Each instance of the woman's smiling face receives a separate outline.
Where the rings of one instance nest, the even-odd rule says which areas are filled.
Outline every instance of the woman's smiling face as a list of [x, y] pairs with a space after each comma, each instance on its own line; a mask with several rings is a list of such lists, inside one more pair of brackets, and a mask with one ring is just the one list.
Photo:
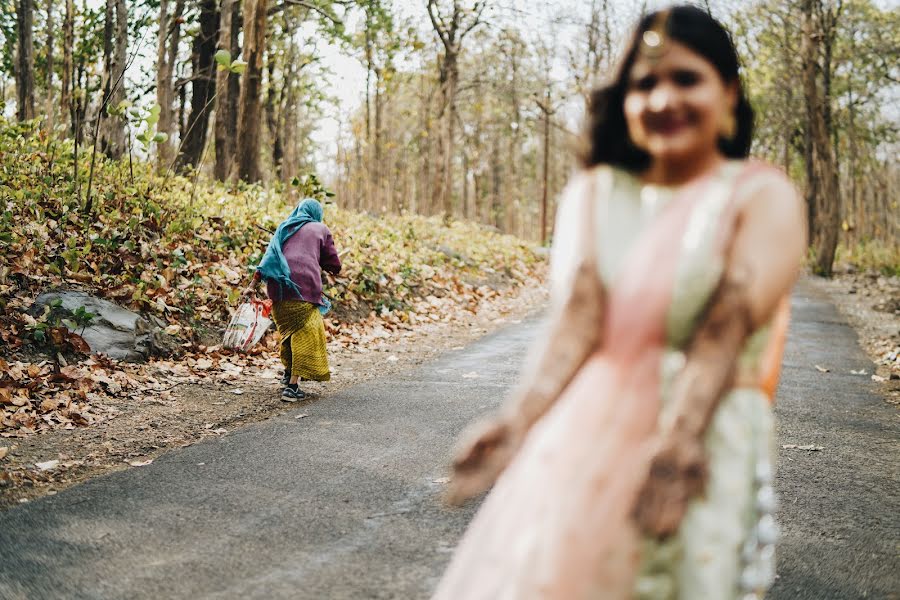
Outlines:
[[656, 59], [639, 53], [630, 71], [624, 102], [624, 113], [631, 139], [636, 146], [649, 154], [654, 161], [681, 161], [715, 151], [724, 120], [733, 112], [737, 101], [737, 82], [726, 84], [713, 65], [699, 54], [670, 38], [665, 43], [664, 52]]

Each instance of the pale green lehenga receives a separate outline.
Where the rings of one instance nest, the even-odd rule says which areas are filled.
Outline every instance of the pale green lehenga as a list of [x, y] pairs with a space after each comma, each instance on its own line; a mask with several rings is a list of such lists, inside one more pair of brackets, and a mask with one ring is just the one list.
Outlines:
[[[774, 543], [777, 537], [777, 527], [774, 520], [775, 496], [772, 486], [773, 423], [769, 399], [760, 388], [736, 388], [723, 398], [706, 435], [705, 441], [710, 477], [703, 496], [692, 502], [677, 535], [665, 542], [645, 541], [640, 572], [635, 585], [635, 598], [646, 600], [758, 598], [763, 596], [775, 577]], [[722, 224], [727, 204], [734, 196], [727, 191], [734, 185], [739, 165], [731, 162], [721, 175], [722, 192], [710, 194], [695, 208], [683, 236], [666, 329], [667, 346], [661, 368], [661, 421], [665, 420], [670, 383], [684, 362], [683, 348], [689, 340], [695, 323], [718, 284], [724, 265], [724, 258], [717, 248], [716, 239]], [[747, 367], [761, 360], [768, 341], [769, 327], [762, 327], [749, 339], [739, 360]], [[633, 184], [634, 180], [619, 172], [620, 185]], [[671, 196], [672, 191], [655, 192]]]
[[[677, 190], [642, 185], [626, 172], [601, 167], [572, 186], [560, 205], [551, 263], [552, 297], [560, 299], [571, 284], [576, 270], [581, 196], [595, 195], [597, 259], [600, 279], [609, 292], [608, 340], [604, 350], [591, 357], [554, 406], [533, 427], [515, 458], [499, 479], [466, 534], [435, 596], [441, 599], [584, 599], [721, 600], [761, 598], [774, 579], [775, 497], [772, 487], [773, 423], [769, 398], [761, 387], [734, 388], [722, 398], [706, 435], [709, 477], [704, 494], [692, 501], [678, 533], [663, 543], [641, 538], [629, 515], [652, 454], [654, 435], [665, 420], [671, 385], [686, 360], [683, 352], [724, 271], [724, 251], [736, 200], [774, 172], [731, 161], [687, 198]], [[762, 327], [748, 341], [739, 362], [744, 372], [757, 372], [768, 344], [768, 327]]]

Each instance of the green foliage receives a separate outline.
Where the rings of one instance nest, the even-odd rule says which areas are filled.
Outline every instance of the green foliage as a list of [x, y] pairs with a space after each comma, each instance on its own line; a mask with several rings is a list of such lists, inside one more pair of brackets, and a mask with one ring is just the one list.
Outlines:
[[888, 276], [895, 276], [900, 277], [900, 247], [875, 240], [858, 243], [854, 245], [840, 244], [837, 249], [836, 263], [841, 264], [849, 264], [865, 271], [875, 271]]
[[71, 312], [71, 318], [62, 320], [62, 323], [72, 330], [78, 330], [82, 331], [91, 325], [92, 321], [97, 315], [86, 310], [85, 306], [80, 306]]
[[300, 177], [294, 177], [290, 184], [297, 189], [300, 195], [305, 198], [312, 198], [324, 203], [329, 201], [335, 194], [327, 189], [318, 179], [315, 173], [311, 173]]
[[[0, 73], [14, 73], [13, 64], [15, 59], [16, 45], [16, 29], [17, 31], [15, 8], [15, 3], [7, 0], [0, 1], [0, 42]], [[0, 106], [2, 106], [2, 99], [0, 99]]]
[[96, 315], [87, 311], [84, 306], [80, 306], [74, 311], [69, 311], [62, 307], [62, 300], [57, 298], [44, 307], [43, 312], [35, 318], [24, 314], [24, 328], [27, 336], [36, 347], [48, 351], [53, 355], [61, 351], [73, 351], [81, 353], [88, 353], [89, 347], [75, 330], [78, 329], [82, 332], [92, 321]]
[[[885, 149], [897, 144], [899, 131], [894, 118], [884, 110], [896, 95], [896, 66], [900, 53], [900, 11], [880, 9], [872, 0], [847, 0], [843, 4], [836, 26], [832, 53], [830, 86], [832, 118], [831, 134], [839, 160], [849, 158], [866, 163], [878, 163]], [[786, 3], [773, 0], [759, 0], [748, 4], [734, 15], [735, 39], [745, 60], [744, 77], [751, 101], [759, 116], [756, 123], [755, 152], [775, 162], [783, 163], [785, 143], [794, 155], [792, 174], [799, 180], [803, 179], [802, 158], [805, 115], [801, 58], [797, 50], [801, 34], [802, 16], [796, 3]], [[760, 20], [761, 13], [770, 17]]]
[[129, 115], [136, 121], [138, 125], [143, 127], [136, 136], [136, 139], [141, 142], [147, 150], [152, 143], [164, 143], [168, 138], [168, 134], [161, 132], [156, 132], [156, 126], [159, 120], [161, 108], [158, 104], [153, 104], [148, 110], [144, 111], [133, 108], [129, 110]]
[[240, 59], [232, 60], [231, 54], [227, 49], [219, 49], [214, 56], [217, 65], [217, 69], [221, 71], [227, 70], [235, 74], [239, 74], [243, 73], [247, 66], [246, 62]]

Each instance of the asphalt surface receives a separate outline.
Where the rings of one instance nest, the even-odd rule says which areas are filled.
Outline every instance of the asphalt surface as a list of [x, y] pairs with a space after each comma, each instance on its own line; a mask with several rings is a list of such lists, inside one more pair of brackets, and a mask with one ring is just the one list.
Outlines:
[[[525, 351], [540, 329], [532, 320], [490, 336], [405, 375], [368, 383], [300, 406], [293, 412], [163, 456], [148, 466], [110, 474], [0, 514], [0, 599], [87, 598], [287, 598], [308, 599], [428, 597], [474, 509], [450, 510], [441, 505], [439, 496], [452, 443], [466, 423], [498, 404], [515, 379]], [[778, 404], [782, 540], [779, 558], [779, 579], [769, 597], [781, 599], [895, 598], [900, 586], [900, 461], [896, 411], [871, 392], [868, 376], [852, 375], [849, 370], [873, 369], [856, 345], [855, 335], [818, 291], [803, 283], [795, 296], [793, 321]], [[821, 452], [780, 448], [786, 444], [822, 446]]]
[[[769, 596], [779, 600], [813, 600], [900, 599], [900, 412], [874, 393], [871, 377], [874, 366], [857, 344], [856, 334], [828, 300], [826, 294], [807, 281], [801, 281], [792, 300], [792, 321], [777, 398], [776, 411], [779, 460], [776, 487], [782, 500], [778, 518], [783, 532], [778, 549], [778, 578]], [[784, 449], [785, 445], [822, 446], [820, 451]], [[819, 372], [816, 365], [830, 372]], [[863, 369], [866, 374], [852, 374]]]

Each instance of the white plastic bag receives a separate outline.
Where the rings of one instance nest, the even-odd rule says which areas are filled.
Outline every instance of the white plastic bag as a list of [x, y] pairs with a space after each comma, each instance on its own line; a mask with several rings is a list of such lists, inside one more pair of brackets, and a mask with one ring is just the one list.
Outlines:
[[269, 318], [271, 310], [271, 302], [254, 299], [240, 305], [225, 332], [223, 342], [223, 347], [246, 351], [250, 349], [260, 341], [272, 322]]

